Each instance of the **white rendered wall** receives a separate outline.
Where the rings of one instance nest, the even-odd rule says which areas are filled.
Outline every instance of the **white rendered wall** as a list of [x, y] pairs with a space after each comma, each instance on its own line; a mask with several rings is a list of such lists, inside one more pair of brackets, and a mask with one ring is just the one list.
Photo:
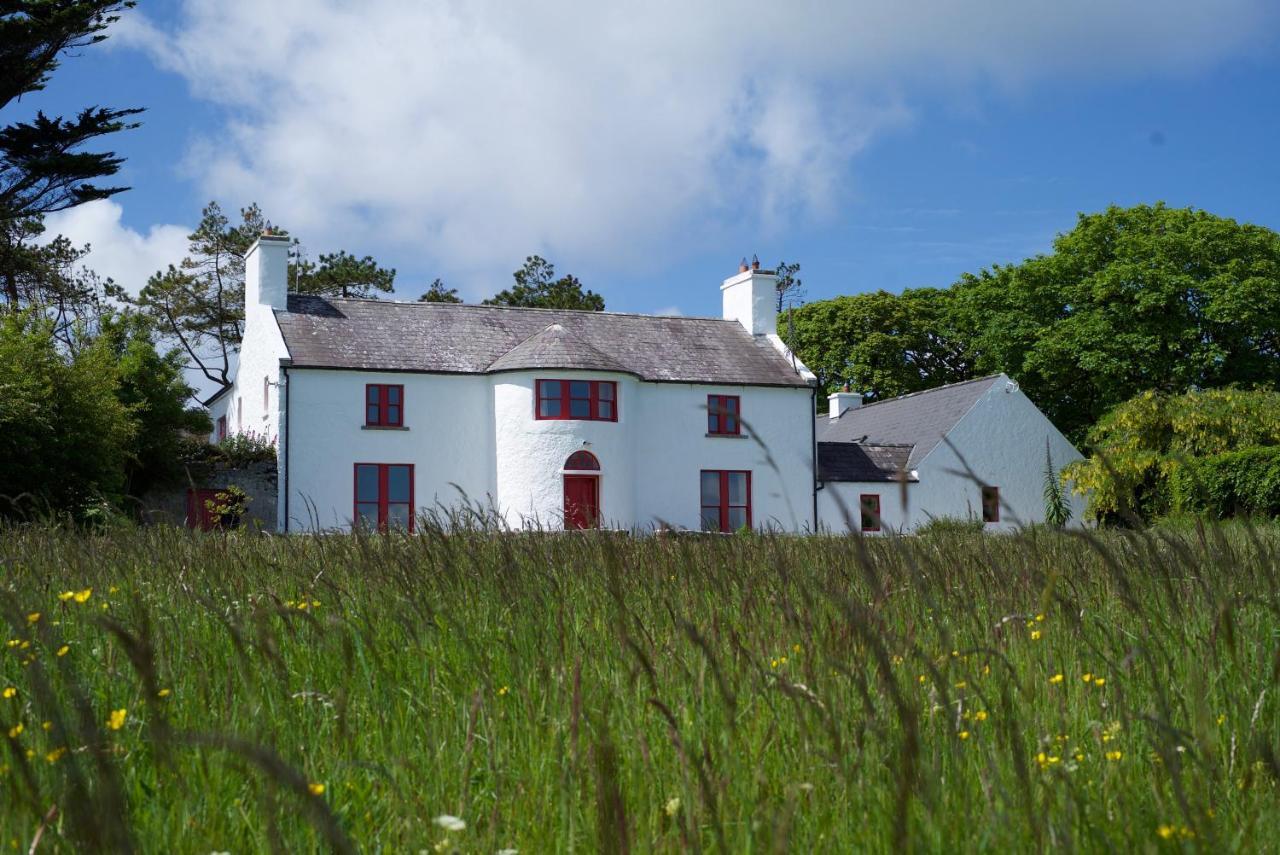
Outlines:
[[[441, 505], [453, 508], [461, 503], [460, 487], [473, 502], [487, 503], [493, 479], [493, 425], [490, 378], [482, 375], [449, 375], [289, 369], [289, 467], [289, 530], [349, 528], [353, 513], [354, 463], [413, 464], [415, 513]], [[404, 430], [365, 428], [365, 387], [369, 382], [404, 385]]]
[[[636, 390], [641, 384], [631, 375], [558, 369], [501, 373], [484, 378], [493, 388], [493, 434], [495, 438], [495, 496], [498, 507], [511, 527], [537, 527], [557, 529], [563, 527], [563, 472], [566, 459], [576, 450], [590, 451], [599, 461], [599, 507], [602, 526], [614, 528], [631, 528], [634, 523], [634, 436], [640, 400]], [[599, 380], [616, 382], [618, 421], [560, 420], [536, 420], [534, 386], [537, 379]]]
[[[999, 487], [1001, 503], [1000, 523], [987, 525], [987, 530], [1008, 530], [1045, 520], [1043, 495], [1046, 437], [1056, 470], [1082, 456], [1011, 380], [997, 380], [947, 436], [954, 449], [943, 442], [918, 464], [919, 482], [910, 525], [919, 526], [932, 517], [981, 518], [981, 490], [968, 471], [984, 483]], [[1085, 502], [1082, 496], [1070, 496], [1074, 524], [1080, 524]]]
[[[809, 388], [782, 388], [640, 383], [634, 447], [637, 475], [635, 509], [637, 526], [648, 527], [662, 523], [695, 530], [700, 529], [700, 470], [751, 470], [753, 526], [799, 532], [813, 529], [812, 392]], [[739, 395], [744, 434], [740, 437], [707, 436], [707, 394]]]
[[901, 533], [909, 527], [910, 514], [918, 500], [916, 494], [917, 484], [909, 481], [905, 486], [899, 483], [873, 482], [827, 482], [817, 494], [820, 519], [823, 531], [835, 534], [846, 534], [859, 530], [861, 525], [860, 498], [862, 494], [874, 494], [880, 496], [880, 534]]

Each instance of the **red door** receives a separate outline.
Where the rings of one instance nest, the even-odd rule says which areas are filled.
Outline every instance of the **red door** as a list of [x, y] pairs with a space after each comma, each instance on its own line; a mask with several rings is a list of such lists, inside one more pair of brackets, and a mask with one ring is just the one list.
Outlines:
[[599, 518], [598, 476], [590, 475], [564, 475], [564, 517], [566, 530], [593, 528], [597, 526]]
[[195, 528], [204, 531], [212, 530], [214, 526], [214, 520], [209, 511], [208, 502], [214, 501], [221, 490], [214, 488], [188, 488], [186, 502], [186, 516], [185, 523], [188, 528]]

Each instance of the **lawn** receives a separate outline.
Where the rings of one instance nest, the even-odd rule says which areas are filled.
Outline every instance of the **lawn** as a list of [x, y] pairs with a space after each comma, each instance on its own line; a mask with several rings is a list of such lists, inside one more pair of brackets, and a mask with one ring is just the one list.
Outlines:
[[273, 537], [131, 528], [92, 536], [35, 527], [0, 531], [0, 600], [8, 630], [0, 661], [0, 847], [36, 850], [486, 852], [972, 850], [1257, 850], [1280, 840], [1280, 530], [1236, 527], [1134, 533], [981, 535], [959, 533], [900, 539], [425, 533], [414, 536]]

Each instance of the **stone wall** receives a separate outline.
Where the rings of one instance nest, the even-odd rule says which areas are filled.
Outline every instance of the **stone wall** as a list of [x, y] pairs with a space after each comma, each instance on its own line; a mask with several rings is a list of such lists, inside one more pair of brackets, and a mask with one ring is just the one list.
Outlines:
[[250, 499], [244, 521], [247, 528], [273, 532], [277, 530], [277, 506], [278, 478], [275, 461], [268, 461], [236, 467], [220, 464], [188, 468], [189, 482], [185, 485], [151, 493], [141, 499], [142, 507], [141, 516], [146, 523], [185, 525], [188, 492], [189, 487], [222, 489], [233, 485], [243, 489]]

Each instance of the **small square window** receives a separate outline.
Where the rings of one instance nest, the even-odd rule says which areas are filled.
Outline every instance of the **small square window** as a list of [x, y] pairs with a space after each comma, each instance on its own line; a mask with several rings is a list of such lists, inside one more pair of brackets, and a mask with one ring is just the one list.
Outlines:
[[708, 415], [708, 433], [712, 435], [740, 435], [740, 400], [739, 396], [717, 395], [708, 395], [707, 403]]
[[876, 494], [862, 494], [859, 501], [860, 515], [860, 529], [864, 532], [881, 532], [881, 519], [880, 496]]
[[402, 385], [382, 384], [367, 384], [366, 389], [365, 409], [366, 425], [372, 427], [403, 427], [403, 403], [404, 393]]

